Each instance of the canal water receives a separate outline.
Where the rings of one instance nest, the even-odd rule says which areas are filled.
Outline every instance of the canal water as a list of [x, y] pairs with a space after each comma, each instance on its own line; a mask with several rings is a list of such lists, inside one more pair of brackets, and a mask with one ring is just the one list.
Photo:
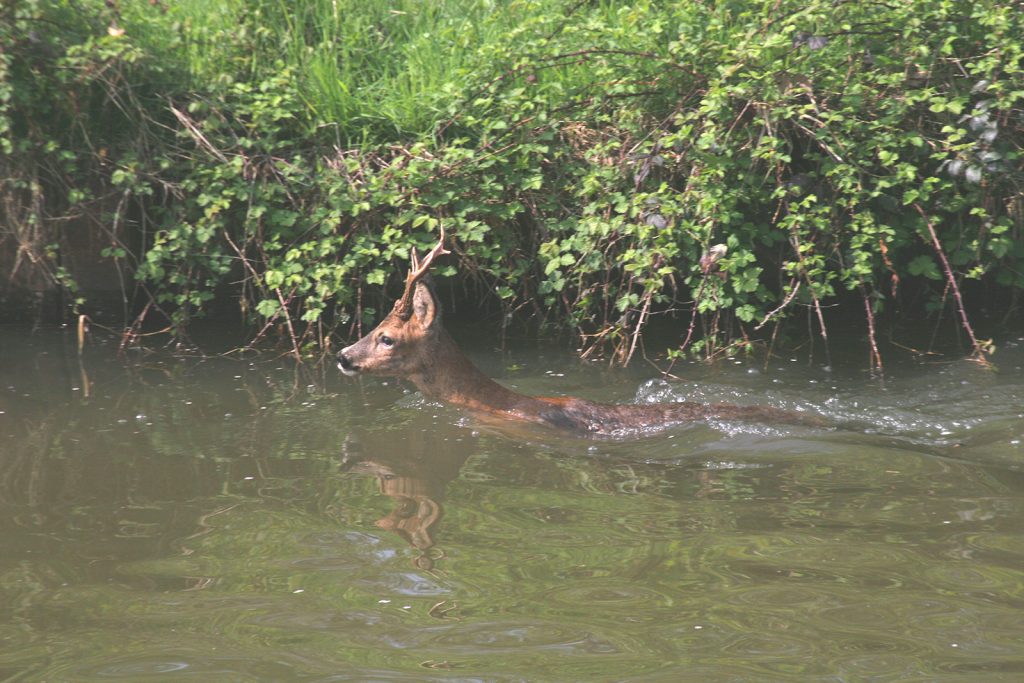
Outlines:
[[469, 353], [489, 374], [525, 392], [613, 401], [691, 400], [765, 404], [819, 414], [832, 426], [819, 428], [716, 422], [696, 424], [626, 441], [590, 441], [481, 425], [453, 409], [427, 402], [398, 381], [344, 378], [331, 366], [296, 365], [286, 358], [131, 352], [119, 359], [115, 342], [93, 339], [80, 358], [71, 332], [0, 329], [0, 681], [303, 681], [1021, 681], [1024, 670], [1024, 339], [999, 339], [994, 372], [954, 357], [915, 357], [891, 347], [885, 383], [865, 376], [862, 357], [828, 367], [797, 357], [676, 365], [669, 381], [643, 362], [626, 372], [578, 362], [567, 353], [531, 348], [501, 352], [479, 343]]

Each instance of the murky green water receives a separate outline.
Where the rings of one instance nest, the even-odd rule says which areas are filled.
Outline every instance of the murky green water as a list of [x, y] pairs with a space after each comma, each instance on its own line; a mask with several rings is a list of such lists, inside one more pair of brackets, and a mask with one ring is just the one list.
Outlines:
[[80, 364], [69, 335], [0, 331], [0, 681], [955, 681], [1019, 681], [1024, 673], [1024, 341], [1006, 340], [994, 374], [966, 362], [892, 365], [884, 388], [862, 377], [855, 361], [845, 374], [780, 358], [764, 368], [744, 364], [682, 365], [680, 383], [648, 382], [651, 368], [612, 374], [531, 350], [503, 356], [485, 349], [473, 355], [492, 374], [531, 393], [571, 393], [609, 401], [682, 397], [804, 407], [850, 427], [834, 430], [729, 424], [699, 425], [632, 442], [587, 442], [484, 430], [448, 408], [425, 403], [393, 382], [346, 380], [329, 367], [295, 369], [286, 361], [179, 358], [137, 355], [122, 363], [105, 344], [91, 347]]

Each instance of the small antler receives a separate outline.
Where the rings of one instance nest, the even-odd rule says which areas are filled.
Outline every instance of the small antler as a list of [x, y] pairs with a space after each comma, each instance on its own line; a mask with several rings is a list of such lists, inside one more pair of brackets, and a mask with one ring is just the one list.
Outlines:
[[401, 319], [407, 320], [411, 317], [413, 310], [413, 298], [416, 283], [426, 275], [433, 260], [438, 256], [450, 253], [450, 251], [444, 248], [445, 235], [443, 224], [440, 230], [440, 235], [438, 243], [421, 261], [414, 248], [411, 253], [411, 267], [406, 279], [404, 294], [395, 304], [394, 311]]

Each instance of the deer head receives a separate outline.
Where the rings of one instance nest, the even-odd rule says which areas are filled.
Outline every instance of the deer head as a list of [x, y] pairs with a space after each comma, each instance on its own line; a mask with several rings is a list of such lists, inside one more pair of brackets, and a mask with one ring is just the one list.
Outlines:
[[390, 376], [406, 376], [415, 374], [430, 361], [431, 338], [436, 338], [441, 328], [440, 309], [428, 272], [433, 261], [437, 256], [449, 253], [444, 247], [444, 231], [442, 227], [439, 243], [421, 260], [413, 249], [410, 270], [407, 276], [403, 295], [395, 304], [388, 316], [371, 332], [355, 343], [338, 353], [338, 367], [344, 374], [352, 376], [362, 373]]

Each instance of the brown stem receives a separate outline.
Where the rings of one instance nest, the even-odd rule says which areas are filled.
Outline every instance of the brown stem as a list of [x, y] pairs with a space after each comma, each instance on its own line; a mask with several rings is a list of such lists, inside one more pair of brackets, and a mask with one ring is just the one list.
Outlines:
[[[816, 316], [819, 322], [820, 334], [825, 344], [826, 363], [831, 367], [832, 364], [827, 330], [823, 316], [820, 300], [811, 288], [812, 295]], [[805, 273], [805, 278], [810, 286], [809, 277]]]
[[710, 249], [705, 252], [701, 259], [702, 278], [695, 296], [691, 318], [688, 328], [686, 337], [680, 347], [681, 351], [685, 350], [691, 340], [695, 325], [700, 300], [707, 284], [709, 275], [715, 270], [717, 271], [717, 261], [726, 254], [724, 250], [719, 251], [716, 247], [714, 252]]
[[820, 300], [815, 291], [804, 263], [804, 258], [800, 248], [800, 240], [794, 226], [790, 238], [790, 243], [800, 265], [800, 272], [803, 276], [809, 290], [818, 322], [819, 322], [820, 334], [825, 344], [826, 361], [828, 365], [831, 365], [831, 359], [827, 328], [824, 321]]
[[781, 311], [789, 305], [801, 287], [801, 283], [796, 278], [792, 278], [790, 282], [790, 292], [780, 305], [768, 313], [764, 318], [753, 330], [758, 331], [762, 328], [774, 317]]
[[882, 359], [877, 344], [877, 339], [874, 314], [871, 307], [870, 297], [862, 284], [858, 286], [861, 293], [865, 308], [868, 329], [870, 350], [869, 357], [870, 374], [875, 375], [876, 368], [879, 377], [884, 377]]
[[273, 290], [276, 294], [284, 316], [292, 344], [292, 352], [297, 362], [301, 363], [302, 361], [298, 343], [288, 308], [288, 302], [291, 298], [291, 294], [287, 301], [278, 287]]
[[137, 333], [153, 304], [152, 297], [145, 305], [129, 326], [124, 329], [121, 336], [121, 340], [118, 349], [118, 355], [123, 355], [125, 349], [132, 340], [138, 336]]
[[920, 205], [915, 202], [914, 206], [924, 221], [931, 239], [931, 244], [939, 258], [949, 287], [953, 294], [961, 320], [962, 325], [970, 340], [974, 354], [973, 359], [985, 365], [989, 365], [985, 350], [978, 340], [969, 321], [960, 291], [951, 267], [938, 238], [933, 225]]
[[644, 298], [644, 304], [639, 319], [636, 324], [629, 349], [624, 361], [622, 363], [623, 366], [627, 366], [635, 353], [638, 342], [647, 317], [648, 316], [653, 295], [653, 290], [649, 290]]

